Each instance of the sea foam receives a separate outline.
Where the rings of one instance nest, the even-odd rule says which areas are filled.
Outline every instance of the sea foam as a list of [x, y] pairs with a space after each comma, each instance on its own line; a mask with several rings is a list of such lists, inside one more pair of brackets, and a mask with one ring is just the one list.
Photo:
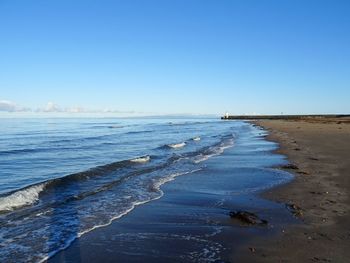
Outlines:
[[8, 196], [0, 197], [0, 212], [3, 211], [11, 211], [15, 209], [23, 206], [30, 205], [34, 203], [39, 200], [39, 195], [41, 191], [45, 188], [45, 184], [43, 183], [44, 184], [39, 184], [14, 192]]
[[221, 142], [219, 145], [210, 147], [206, 154], [201, 153], [194, 158], [194, 163], [199, 163], [204, 161], [214, 156], [215, 156], [219, 155], [223, 153], [225, 149], [232, 147], [234, 145], [234, 141], [232, 137], [224, 142]]
[[187, 144], [184, 142], [180, 143], [170, 144], [166, 145], [171, 148], [181, 148], [185, 146]]
[[149, 162], [151, 158], [149, 158], [151, 157], [147, 155], [147, 156], [140, 157], [132, 159], [129, 161], [136, 163], [144, 163]]

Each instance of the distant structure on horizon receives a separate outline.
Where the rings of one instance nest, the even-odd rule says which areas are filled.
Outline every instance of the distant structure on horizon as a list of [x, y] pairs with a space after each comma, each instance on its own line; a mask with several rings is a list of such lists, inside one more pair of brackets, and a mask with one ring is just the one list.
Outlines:
[[314, 118], [325, 119], [331, 119], [350, 118], [350, 114], [319, 114], [299, 115], [229, 115], [226, 113], [225, 115], [221, 117], [221, 119], [226, 120], [248, 120], [269, 119], [280, 119], [287, 120], [285, 119], [292, 120], [305, 120]]

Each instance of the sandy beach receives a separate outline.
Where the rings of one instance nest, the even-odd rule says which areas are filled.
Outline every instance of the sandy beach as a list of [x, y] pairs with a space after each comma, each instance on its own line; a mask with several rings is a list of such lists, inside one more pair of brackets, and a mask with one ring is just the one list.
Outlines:
[[232, 262], [349, 262], [350, 254], [350, 229], [349, 225], [350, 217], [349, 213], [350, 209], [349, 195], [350, 187], [350, 130], [349, 119], [312, 119], [295, 121], [279, 120], [259, 120], [254, 123], [268, 130], [270, 135], [266, 139], [278, 142], [280, 146], [278, 152], [287, 156], [291, 164], [283, 168], [296, 175], [295, 179], [290, 183], [263, 193], [263, 197], [280, 203], [289, 204], [301, 224], [286, 226], [274, 237], [268, 239], [260, 237], [250, 241], [248, 245], [241, 248], [241, 253], [235, 254]]

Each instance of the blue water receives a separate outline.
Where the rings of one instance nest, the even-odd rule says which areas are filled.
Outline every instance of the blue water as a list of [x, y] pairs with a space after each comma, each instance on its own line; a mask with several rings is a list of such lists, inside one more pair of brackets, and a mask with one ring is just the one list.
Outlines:
[[[206, 160], [224, 153], [225, 149], [234, 147], [236, 139], [246, 140], [238, 153], [242, 157], [249, 151], [259, 151], [259, 141], [265, 133], [259, 129], [245, 122], [225, 122], [213, 119], [26, 119], [0, 119], [0, 257], [6, 261], [40, 261], [68, 246], [76, 238], [96, 228], [110, 224], [114, 220], [126, 214], [138, 205], [159, 198], [163, 195], [161, 185], [172, 180], [177, 176], [190, 174], [206, 168]], [[245, 180], [240, 180], [238, 188], [243, 192], [259, 190], [259, 185], [252, 189], [245, 187]], [[274, 143], [267, 144], [261, 141], [261, 152], [267, 152], [275, 147]], [[260, 160], [245, 160], [247, 165]], [[264, 157], [262, 161], [268, 164], [269, 158]], [[249, 143], [255, 139], [254, 144]]]

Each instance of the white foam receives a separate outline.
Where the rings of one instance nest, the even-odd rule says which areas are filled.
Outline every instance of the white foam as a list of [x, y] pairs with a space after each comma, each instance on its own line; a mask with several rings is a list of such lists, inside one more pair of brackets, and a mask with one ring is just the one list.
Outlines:
[[[106, 223], [102, 224], [96, 225], [88, 229], [84, 230], [80, 232], [75, 236], [70, 239], [60, 248], [56, 250], [49, 253], [38, 262], [46, 262], [47, 260], [58, 252], [65, 249], [70, 246], [73, 241], [77, 238], [81, 237], [83, 235], [96, 229], [110, 225], [113, 221], [118, 219], [126, 215], [133, 210], [138, 206], [158, 199], [162, 197], [165, 193], [161, 190], [161, 186], [173, 180], [178, 176], [184, 175], [196, 172], [202, 170], [202, 168], [198, 168], [190, 171], [174, 173], [162, 178], [158, 179], [158, 181], [154, 182], [153, 186], [159, 193], [159, 195], [155, 197], [140, 201], [132, 202], [131, 205], [122, 212], [110, 218]], [[234, 143], [233, 138], [223, 143], [213, 149], [213, 153], [211, 154], [198, 156], [194, 163], [201, 162], [210, 158], [210, 157], [218, 155], [224, 152], [225, 149], [232, 147]], [[183, 147], [187, 144], [183, 142], [178, 144], [171, 144], [167, 145], [168, 147], [175, 148]], [[140, 160], [146, 160], [148, 156], [136, 158], [130, 161], [140, 162]], [[211, 235], [214, 235], [218, 232], [216, 232]]]
[[21, 190], [17, 191], [7, 196], [3, 197], [0, 198], [0, 211], [11, 211], [15, 209], [16, 208], [21, 207], [26, 205], [30, 205], [37, 201], [39, 198], [39, 193], [44, 190], [45, 185], [44, 183], [42, 184], [37, 185]]
[[150, 156], [147, 155], [147, 156], [140, 157], [130, 160], [131, 162], [138, 163], [145, 163], [149, 161], [150, 161]]
[[213, 151], [209, 154], [205, 154], [207, 155], [201, 154], [199, 155], [194, 158], [194, 163], [199, 163], [204, 161], [214, 156], [215, 156], [219, 155], [223, 153], [225, 149], [232, 147], [234, 145], [234, 141], [235, 140], [231, 139], [223, 143], [216, 147], [211, 149]]
[[211, 157], [215, 155], [216, 154], [206, 155], [201, 154], [197, 156], [194, 158], [194, 163], [199, 163], [209, 159]]
[[234, 142], [234, 140], [232, 139], [227, 140], [225, 143], [223, 143], [221, 144], [219, 148], [220, 148], [221, 152], [219, 153], [222, 153], [225, 149], [230, 148], [233, 146]]
[[81, 236], [98, 228], [105, 227], [109, 225], [115, 220], [120, 218], [126, 215], [130, 212], [135, 209], [135, 207], [158, 199], [162, 197], [164, 193], [161, 191], [160, 186], [175, 179], [175, 177], [199, 171], [202, 169], [200, 168], [186, 172], [181, 172], [172, 174], [167, 177], [163, 178], [157, 182], [155, 182], [154, 187], [160, 192], [159, 196], [152, 198], [147, 199], [142, 201], [138, 201], [131, 203], [131, 206], [125, 210], [125, 211], [109, 219], [107, 223], [96, 225], [90, 228], [80, 232], [75, 236], [71, 238], [60, 248], [47, 254], [43, 258], [39, 260], [40, 263], [45, 262], [51, 257], [60, 251], [65, 249], [69, 247], [76, 238], [80, 238]]
[[185, 146], [187, 144], [184, 142], [180, 143], [174, 144], [168, 144], [168, 147], [173, 148], [181, 148]]
[[154, 188], [157, 188], [155, 189], [160, 190], [160, 186], [166, 183], [174, 180], [175, 178], [176, 177], [180, 175], [184, 175], [190, 173], [200, 170], [201, 169], [196, 169], [196, 170], [185, 172], [174, 173], [169, 175], [169, 176], [162, 178], [158, 181], [154, 183]]
[[200, 141], [202, 139], [199, 137], [195, 137], [191, 139], [194, 141]]
[[[158, 178], [158, 180], [153, 182], [153, 187], [159, 194], [154, 197], [150, 197], [143, 200], [132, 202], [129, 207], [122, 212], [112, 217], [105, 223], [96, 225], [90, 228], [81, 231], [77, 233], [77, 236], [72, 237], [61, 247], [56, 250], [49, 253], [43, 256], [43, 258], [38, 262], [46, 262], [48, 258], [52, 257], [54, 255], [58, 252], [65, 249], [70, 246], [73, 241], [77, 238], [81, 237], [83, 235], [96, 229], [110, 225], [113, 221], [118, 219], [126, 215], [133, 210], [138, 206], [160, 198], [165, 194], [161, 189], [161, 186], [173, 180], [178, 176], [184, 175], [196, 172], [202, 170], [202, 168], [198, 168], [190, 171], [184, 172], [172, 173], [167, 176], [162, 178]], [[198, 158], [198, 162], [200, 162], [210, 158], [210, 157], [218, 155], [222, 153], [225, 149], [233, 146], [233, 138], [223, 143], [218, 146], [214, 147], [212, 153], [207, 155], [202, 155]], [[174, 146], [179, 145], [184, 145], [182, 147], [186, 145], [185, 143], [181, 143], [177, 144], [172, 145]], [[148, 156], [144, 157], [140, 157], [132, 160], [139, 160]], [[216, 232], [212, 234], [213, 236]], [[167, 146], [171, 147], [170, 145]]]

